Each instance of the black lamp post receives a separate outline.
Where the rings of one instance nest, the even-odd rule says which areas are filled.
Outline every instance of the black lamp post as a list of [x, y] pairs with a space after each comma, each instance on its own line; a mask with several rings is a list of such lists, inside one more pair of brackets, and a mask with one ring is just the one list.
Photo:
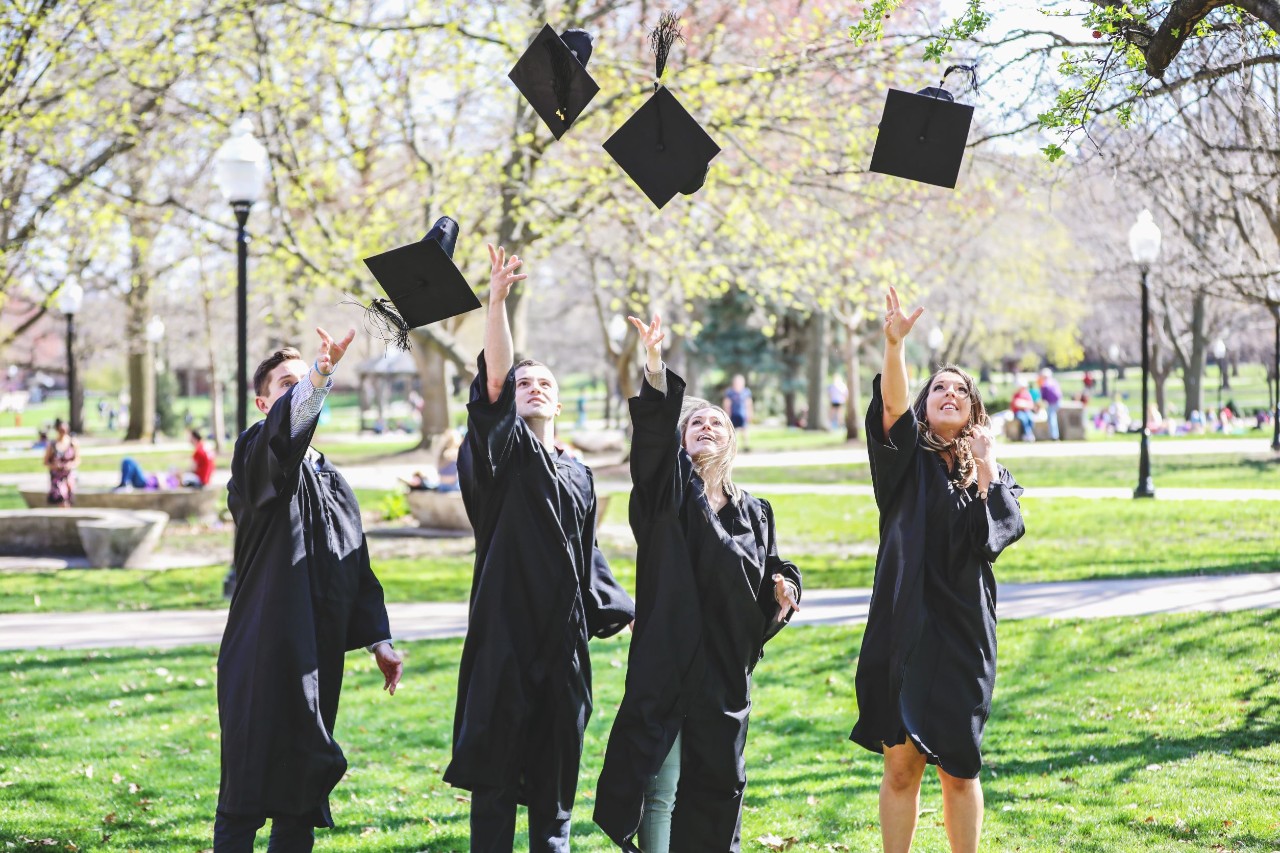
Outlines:
[[1158, 258], [1161, 241], [1161, 232], [1154, 222], [1150, 210], [1144, 209], [1129, 232], [1130, 253], [1141, 272], [1142, 378], [1141, 427], [1139, 477], [1134, 493], [1134, 498], [1150, 498], [1155, 496], [1150, 470], [1149, 429], [1148, 421], [1149, 399], [1150, 349], [1149, 338], [1150, 322], [1148, 276], [1150, 268]]
[[1275, 391], [1272, 416], [1273, 426], [1273, 439], [1271, 445], [1271, 449], [1276, 452], [1280, 452], [1280, 300], [1273, 298], [1280, 295], [1274, 291], [1270, 291], [1268, 295], [1274, 297], [1269, 300], [1269, 306], [1272, 312], [1275, 324], [1275, 339], [1274, 362], [1273, 366], [1276, 374]]
[[69, 412], [68, 419], [68, 428], [72, 434], [78, 435], [83, 433], [83, 393], [78, 382], [74, 347], [75, 333], [75, 315], [81, 310], [83, 299], [83, 288], [77, 283], [73, 281], [62, 286], [58, 302], [59, 309], [67, 318], [66, 341], [66, 350]]
[[265, 148], [254, 138], [250, 121], [242, 114], [231, 126], [231, 137], [221, 146], [214, 159], [217, 184], [224, 197], [232, 206], [237, 221], [237, 378], [236, 435], [242, 434], [247, 427], [248, 408], [247, 277], [248, 245], [247, 221], [253, 204], [261, 197], [267, 170], [267, 154]]

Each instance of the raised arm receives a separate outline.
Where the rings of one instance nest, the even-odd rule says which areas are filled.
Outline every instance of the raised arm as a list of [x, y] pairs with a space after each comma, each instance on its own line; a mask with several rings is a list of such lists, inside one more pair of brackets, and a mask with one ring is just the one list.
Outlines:
[[513, 342], [505, 302], [514, 283], [526, 279], [526, 274], [516, 272], [523, 262], [514, 254], [508, 262], [503, 246], [496, 249], [488, 243], [491, 262], [491, 276], [489, 294], [489, 304], [485, 330], [484, 353], [488, 377], [487, 392], [490, 403], [496, 403], [502, 392], [507, 375], [513, 363]]
[[638, 330], [646, 351], [645, 378], [638, 395], [628, 401], [633, 427], [630, 467], [633, 486], [630, 506], [633, 526], [680, 501], [680, 440], [677, 429], [685, 388], [683, 380], [665, 368], [661, 358], [661, 342], [664, 338], [660, 318], [656, 314], [649, 325], [634, 317], [628, 319]]
[[650, 324], [646, 324], [635, 316], [628, 316], [629, 322], [637, 329], [642, 344], [646, 351], [646, 364], [645, 368], [646, 378], [654, 389], [665, 394], [666, 390], [664, 366], [661, 355], [661, 343], [666, 336], [662, 329], [660, 317], [655, 313]]
[[919, 306], [909, 317], [902, 309], [896, 289], [891, 286], [886, 297], [886, 312], [884, 324], [885, 345], [884, 358], [881, 376], [881, 392], [883, 401], [882, 424], [886, 436], [897, 421], [909, 408], [908, 380], [904, 346], [905, 337], [909, 334], [916, 321], [925, 309]]

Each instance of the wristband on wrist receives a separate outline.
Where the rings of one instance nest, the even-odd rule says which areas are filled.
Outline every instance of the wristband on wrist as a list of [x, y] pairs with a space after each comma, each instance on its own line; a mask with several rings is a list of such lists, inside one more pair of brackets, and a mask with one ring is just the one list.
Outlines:
[[319, 375], [323, 377], [328, 377], [332, 375], [336, 371], [336, 367], [328, 373], [321, 371], [318, 366], [318, 358], [313, 363], [313, 370]]

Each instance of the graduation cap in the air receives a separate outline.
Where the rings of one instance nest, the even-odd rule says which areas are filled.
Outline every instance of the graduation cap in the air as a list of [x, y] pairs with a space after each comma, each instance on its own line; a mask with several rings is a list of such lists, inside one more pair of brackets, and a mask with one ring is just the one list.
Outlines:
[[678, 29], [679, 16], [669, 11], [662, 14], [658, 25], [649, 36], [656, 58], [657, 76], [654, 94], [603, 144], [605, 149], [660, 210], [677, 193], [691, 195], [703, 186], [712, 160], [721, 150], [701, 126], [660, 82], [672, 44], [678, 39], [684, 40]]
[[917, 93], [889, 89], [870, 166], [871, 171], [950, 188], [955, 188], [974, 111], [972, 106], [955, 102], [953, 95], [942, 87], [947, 75], [957, 70], [969, 72], [972, 88], [977, 89], [976, 66], [952, 66], [947, 69], [939, 86], [926, 88]]
[[389, 298], [376, 298], [366, 309], [366, 316], [376, 336], [388, 343], [394, 343], [402, 350], [408, 350], [408, 330], [443, 320], [480, 307], [480, 302], [452, 260], [458, 234], [458, 222], [448, 217], [440, 217], [421, 241], [364, 259], [365, 263]]
[[592, 36], [583, 30], [571, 29], [559, 36], [549, 25], [545, 25], [513, 68], [508, 76], [546, 124], [558, 141], [598, 92], [599, 87], [585, 68], [592, 52]]

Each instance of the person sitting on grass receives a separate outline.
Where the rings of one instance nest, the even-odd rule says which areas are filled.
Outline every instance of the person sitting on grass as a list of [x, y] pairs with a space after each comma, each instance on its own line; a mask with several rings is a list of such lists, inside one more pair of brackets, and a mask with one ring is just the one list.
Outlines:
[[[171, 488], [183, 487], [197, 489], [202, 489], [210, 483], [215, 469], [215, 458], [204, 443], [202, 434], [196, 429], [190, 429], [189, 438], [193, 446], [192, 469], [179, 475], [175, 470], [171, 470], [164, 482], [165, 486]], [[116, 490], [145, 489], [160, 489], [162, 484], [160, 476], [146, 474], [136, 460], [131, 457], [125, 457], [121, 463], [121, 478]]]
[[944, 826], [953, 853], [972, 853], [978, 849], [983, 815], [981, 742], [991, 706], [996, 670], [995, 559], [1025, 533], [1018, 498], [1023, 491], [995, 458], [993, 433], [974, 378], [950, 364], [934, 373], [911, 403], [903, 343], [924, 308], [907, 315], [902, 311], [895, 288], [889, 288], [884, 324], [885, 348], [882, 374], [876, 377], [865, 423], [874, 495], [880, 514], [880, 540], [868, 618], [854, 676], [859, 718], [849, 738], [884, 759], [879, 808], [883, 849], [897, 853], [909, 850], [918, 820], [920, 787], [926, 764], [937, 764], [942, 791]]
[[320, 410], [332, 383], [331, 376], [356, 335], [353, 329], [337, 343], [322, 329], [317, 329], [321, 344], [311, 366], [292, 347], [278, 350], [259, 365], [254, 375], [255, 405], [267, 418], [249, 427], [235, 442], [227, 504], [235, 523], [234, 556], [235, 586], [217, 662], [221, 760], [221, 779], [214, 830], [214, 850], [218, 853], [251, 853], [257, 830], [272, 819], [270, 851], [307, 853], [314, 844], [313, 826], [333, 827], [328, 796], [347, 769], [347, 761], [334, 736], [346, 652], [362, 648], [371, 652], [384, 678], [384, 688], [393, 696], [402, 674], [401, 656], [393, 649], [382, 587], [373, 573], [355, 493], [334, 466], [311, 446]]

